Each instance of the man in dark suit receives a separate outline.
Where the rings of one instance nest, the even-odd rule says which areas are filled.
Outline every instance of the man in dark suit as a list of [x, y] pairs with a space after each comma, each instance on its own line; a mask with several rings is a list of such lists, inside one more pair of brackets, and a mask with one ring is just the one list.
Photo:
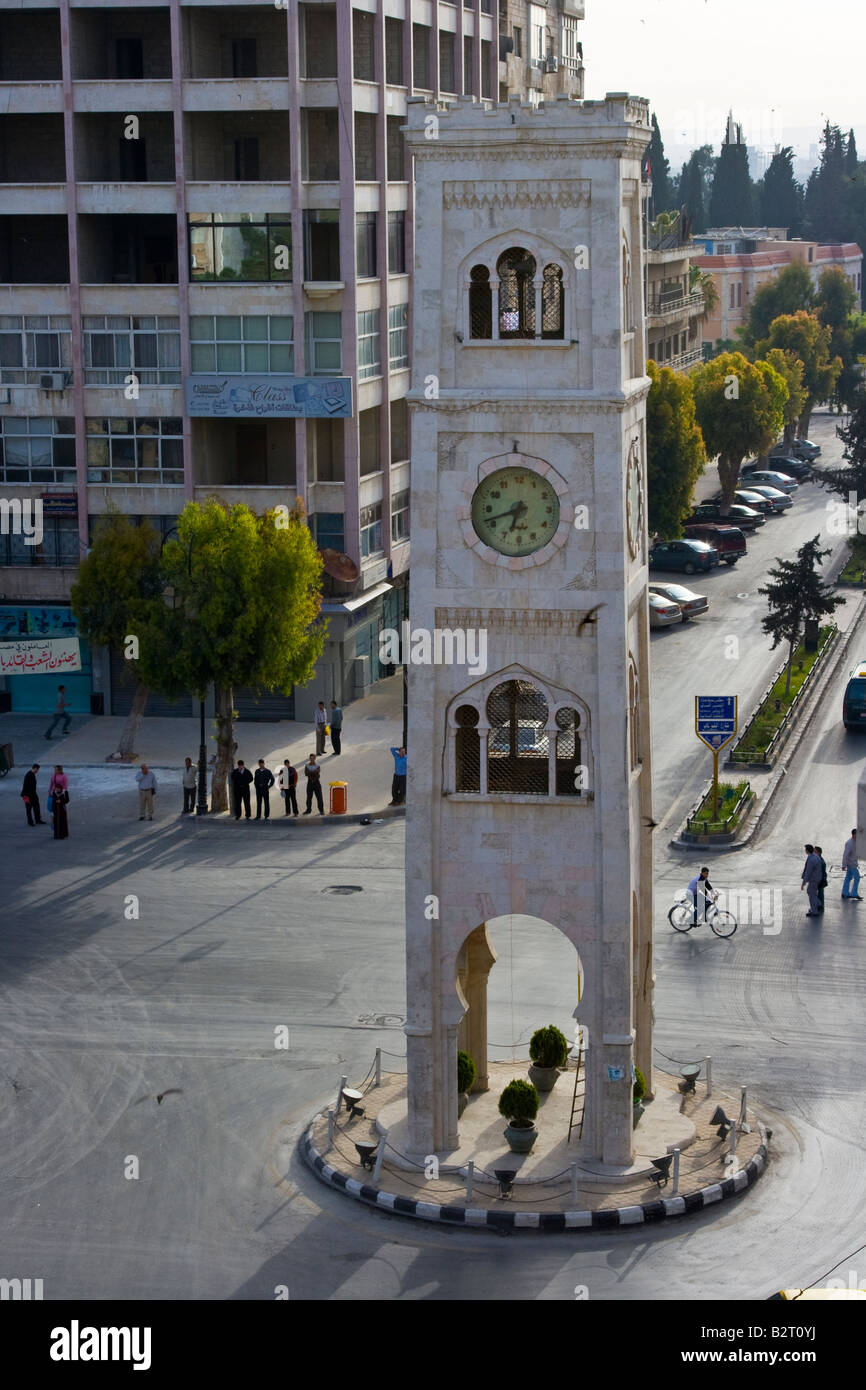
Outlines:
[[265, 820], [269, 819], [269, 790], [274, 785], [275, 779], [272, 773], [266, 766], [263, 759], [258, 759], [258, 767], [254, 776], [254, 781], [256, 797], [256, 819], [260, 819], [263, 807]]
[[240, 820], [242, 807], [245, 812], [245, 816], [248, 821], [251, 817], [250, 785], [253, 781], [253, 774], [247, 769], [243, 760], [238, 760], [237, 766], [232, 770], [231, 779], [235, 808], [235, 819]]
[[39, 798], [37, 792], [37, 775], [41, 765], [34, 764], [24, 777], [21, 793], [21, 797], [24, 799], [28, 825], [48, 824], [41, 817], [41, 810]]

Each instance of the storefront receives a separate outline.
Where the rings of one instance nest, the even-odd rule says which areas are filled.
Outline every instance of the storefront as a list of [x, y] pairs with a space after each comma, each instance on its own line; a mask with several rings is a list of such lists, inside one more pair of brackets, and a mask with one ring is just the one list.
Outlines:
[[[11, 698], [11, 711], [18, 713], [52, 714], [57, 704], [57, 686], [62, 683], [70, 712], [74, 715], [91, 714], [92, 660], [89, 645], [80, 640], [81, 669], [61, 676], [34, 674], [4, 677], [5, 690]], [[51, 638], [76, 637], [78, 633], [76, 620], [68, 606], [0, 605], [0, 640], [8, 641], [17, 638]]]

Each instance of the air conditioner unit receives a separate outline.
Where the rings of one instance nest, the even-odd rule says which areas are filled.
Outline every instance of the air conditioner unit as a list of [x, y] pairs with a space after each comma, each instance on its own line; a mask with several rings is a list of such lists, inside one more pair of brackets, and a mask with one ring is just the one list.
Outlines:
[[69, 382], [69, 374], [65, 372], [56, 372], [44, 374], [40, 376], [40, 389], [47, 391], [61, 391], [65, 390]]

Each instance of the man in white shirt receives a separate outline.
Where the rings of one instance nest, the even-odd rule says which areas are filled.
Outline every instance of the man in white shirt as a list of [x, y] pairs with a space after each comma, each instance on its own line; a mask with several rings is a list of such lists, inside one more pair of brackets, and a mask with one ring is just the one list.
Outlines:
[[856, 829], [853, 829], [850, 837], [843, 849], [842, 866], [845, 870], [845, 878], [843, 884], [841, 898], [862, 901], [859, 892], [860, 875], [856, 839]]
[[157, 781], [154, 773], [148, 768], [147, 764], [143, 763], [137, 773], [136, 778], [139, 790], [139, 820], [153, 820], [154, 795], [157, 789]]
[[321, 757], [326, 751], [326, 729], [328, 722], [328, 716], [324, 702], [320, 700], [314, 714], [314, 720], [316, 739], [316, 755]]

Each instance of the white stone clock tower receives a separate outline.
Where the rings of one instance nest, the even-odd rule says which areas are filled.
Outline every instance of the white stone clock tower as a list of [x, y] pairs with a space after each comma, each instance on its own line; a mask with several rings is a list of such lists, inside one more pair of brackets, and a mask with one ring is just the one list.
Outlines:
[[487, 632], [487, 671], [481, 676], [455, 664], [411, 666], [407, 827], [408, 1122], [410, 1148], [422, 1154], [451, 1149], [458, 1143], [456, 1051], [464, 1046], [477, 1061], [480, 1090], [487, 1085], [486, 985], [492, 961], [484, 923], [506, 914], [524, 914], [553, 924], [574, 944], [582, 962], [585, 986], [574, 1016], [585, 1027], [586, 1103], [581, 1150], [586, 1159], [621, 1169], [632, 1162], [632, 1065], [651, 1077], [651, 930], [650, 765], [645, 487], [645, 340], [642, 289], [642, 160], [650, 134], [647, 102], [613, 93], [600, 102], [561, 100], [545, 105], [411, 102], [407, 139], [415, 160], [416, 213], [412, 418], [412, 629]]

